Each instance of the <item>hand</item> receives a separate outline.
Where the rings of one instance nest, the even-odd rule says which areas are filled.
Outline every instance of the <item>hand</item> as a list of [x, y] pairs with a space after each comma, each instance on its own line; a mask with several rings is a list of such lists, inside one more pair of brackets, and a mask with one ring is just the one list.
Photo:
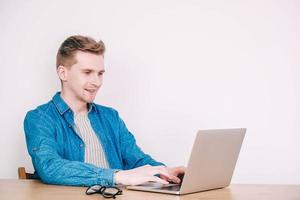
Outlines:
[[167, 181], [156, 176], [154, 176], [158, 174], [169, 180], [173, 180], [177, 178], [173, 175], [170, 174], [168, 168], [164, 166], [154, 166], [147, 165], [140, 167], [129, 170], [122, 170], [116, 173], [115, 174], [115, 180], [116, 184], [131, 185], [137, 185], [142, 184], [148, 182], [155, 182], [163, 184], [168, 184], [168, 181]]
[[170, 179], [162, 174], [163, 175], [160, 175], [161, 178], [169, 182], [179, 183], [182, 181], [177, 177], [181, 174], [184, 174], [186, 170], [187, 169], [183, 166], [178, 166], [180, 167], [167, 168], [168, 173], [172, 176], [170, 177], [174, 177], [171, 179]]

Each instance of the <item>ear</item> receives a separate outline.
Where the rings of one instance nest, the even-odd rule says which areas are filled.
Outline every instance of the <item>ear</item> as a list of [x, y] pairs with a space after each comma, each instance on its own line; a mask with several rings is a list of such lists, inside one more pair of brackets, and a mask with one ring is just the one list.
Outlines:
[[62, 82], [66, 81], [67, 79], [67, 77], [68, 71], [66, 67], [62, 65], [60, 65], [57, 69], [57, 73]]

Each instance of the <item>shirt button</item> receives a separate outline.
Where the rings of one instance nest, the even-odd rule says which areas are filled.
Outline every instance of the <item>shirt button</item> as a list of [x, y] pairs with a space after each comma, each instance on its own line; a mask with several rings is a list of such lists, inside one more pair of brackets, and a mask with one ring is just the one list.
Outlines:
[[80, 144], [81, 149], [83, 146], [83, 144]]
[[68, 127], [71, 128], [72, 127], [69, 123]]

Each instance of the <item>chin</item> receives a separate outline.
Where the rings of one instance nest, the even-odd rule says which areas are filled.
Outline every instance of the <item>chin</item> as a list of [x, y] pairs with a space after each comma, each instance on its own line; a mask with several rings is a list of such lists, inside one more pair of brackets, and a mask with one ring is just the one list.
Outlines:
[[85, 99], [85, 102], [88, 103], [93, 103], [93, 102], [95, 98], [91, 99]]
[[88, 94], [84, 94], [82, 97], [83, 100], [87, 103], [91, 103], [95, 100], [96, 96], [95, 94], [93, 95]]
[[95, 97], [91, 98], [85, 98], [85, 101], [88, 103], [92, 103], [95, 99]]

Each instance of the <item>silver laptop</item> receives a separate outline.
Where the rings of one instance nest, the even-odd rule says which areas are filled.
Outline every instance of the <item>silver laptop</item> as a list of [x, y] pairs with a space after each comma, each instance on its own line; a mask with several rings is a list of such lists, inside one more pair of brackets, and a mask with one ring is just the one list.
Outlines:
[[238, 157], [246, 131], [245, 127], [240, 129], [236, 129], [202, 130], [198, 131], [193, 147], [187, 167], [185, 174], [180, 184], [172, 184], [164, 185], [157, 183], [150, 183], [134, 186], [126, 186], [127, 189], [162, 193], [175, 194], [179, 195], [221, 188], [228, 186], [230, 184], [233, 173]]

